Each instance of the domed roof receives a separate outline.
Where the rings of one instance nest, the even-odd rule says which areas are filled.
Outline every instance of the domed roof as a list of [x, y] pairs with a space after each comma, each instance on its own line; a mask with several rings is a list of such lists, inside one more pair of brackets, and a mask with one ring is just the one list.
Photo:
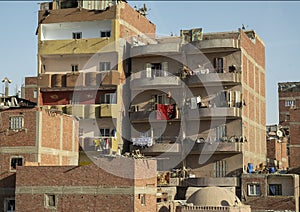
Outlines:
[[241, 206], [243, 205], [235, 194], [228, 190], [229, 189], [218, 187], [207, 187], [199, 189], [195, 192], [188, 198], [187, 203], [192, 203], [197, 206]]

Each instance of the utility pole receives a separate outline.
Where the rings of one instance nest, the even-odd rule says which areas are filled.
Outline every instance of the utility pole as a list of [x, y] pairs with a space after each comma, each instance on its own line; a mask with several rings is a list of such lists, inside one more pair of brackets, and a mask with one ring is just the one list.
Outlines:
[[6, 77], [2, 80], [2, 83], [5, 83], [5, 97], [8, 97], [9, 95], [9, 88], [8, 84], [12, 82], [11, 80]]

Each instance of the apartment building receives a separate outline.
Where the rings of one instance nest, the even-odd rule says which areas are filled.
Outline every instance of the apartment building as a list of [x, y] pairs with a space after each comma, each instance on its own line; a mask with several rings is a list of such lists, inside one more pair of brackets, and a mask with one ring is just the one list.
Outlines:
[[1, 97], [0, 102], [1, 107], [0, 112], [0, 189], [0, 211], [14, 211], [15, 207], [15, 183], [17, 167], [27, 165], [40, 166], [77, 165], [79, 156], [78, 153], [78, 121], [68, 115], [60, 113], [56, 111], [37, 108], [33, 102], [13, 96], [9, 97]]
[[[130, 82], [131, 100], [129, 116], [131, 125], [132, 149], [140, 149], [144, 155], [159, 157], [158, 164], [158, 170], [172, 171], [174, 167], [185, 172], [182, 177], [209, 178], [209, 185], [221, 183], [217, 178], [222, 177], [236, 177], [248, 170], [248, 163], [252, 167], [257, 168], [266, 162], [265, 97], [265, 57], [264, 44], [254, 30], [241, 30], [234, 32], [203, 33], [201, 28], [189, 30], [181, 30], [181, 37], [167, 37], [156, 40], [156, 44], [132, 46], [130, 53], [131, 61], [131, 78]], [[221, 184], [226, 187], [238, 187], [237, 181], [229, 178]], [[205, 186], [202, 180], [195, 180], [195, 186]]]
[[286, 129], [287, 135], [289, 136], [288, 145], [288, 150], [289, 168], [296, 168], [300, 167], [300, 161], [299, 163], [300, 156], [299, 139], [299, 119], [300, 121], [299, 113], [299, 109], [300, 103], [299, 99], [300, 95], [300, 82], [282, 82], [278, 84], [279, 114], [279, 124]]
[[111, 154], [119, 152], [123, 147], [122, 128], [121, 124], [124, 112], [121, 83], [125, 80], [126, 76], [125, 70], [127, 62], [123, 59], [123, 55], [126, 50], [126, 40], [132, 41], [132, 37], [143, 35], [143, 39], [147, 40], [154, 36], [156, 27], [142, 13], [135, 10], [124, 1], [65, 1], [41, 2], [38, 17], [37, 35], [38, 39], [38, 75], [35, 81], [31, 79], [25, 86], [25, 96], [37, 102], [39, 106], [56, 109], [75, 116], [80, 120], [80, 141], [81, 147], [85, 152], [96, 151]]

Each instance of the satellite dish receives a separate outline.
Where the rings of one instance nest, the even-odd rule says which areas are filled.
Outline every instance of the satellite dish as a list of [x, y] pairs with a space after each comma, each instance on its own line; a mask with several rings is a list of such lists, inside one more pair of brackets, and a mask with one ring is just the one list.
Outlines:
[[277, 134], [278, 137], [282, 137], [283, 135], [282, 131], [281, 130], [277, 130], [276, 134]]

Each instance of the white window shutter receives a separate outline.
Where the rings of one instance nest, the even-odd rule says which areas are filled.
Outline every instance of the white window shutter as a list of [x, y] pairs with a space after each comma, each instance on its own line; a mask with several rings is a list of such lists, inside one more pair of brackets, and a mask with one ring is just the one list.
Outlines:
[[168, 76], [168, 62], [163, 62], [162, 64], [163, 76]]
[[146, 77], [149, 78], [151, 77], [151, 64], [150, 63], [146, 63]]

